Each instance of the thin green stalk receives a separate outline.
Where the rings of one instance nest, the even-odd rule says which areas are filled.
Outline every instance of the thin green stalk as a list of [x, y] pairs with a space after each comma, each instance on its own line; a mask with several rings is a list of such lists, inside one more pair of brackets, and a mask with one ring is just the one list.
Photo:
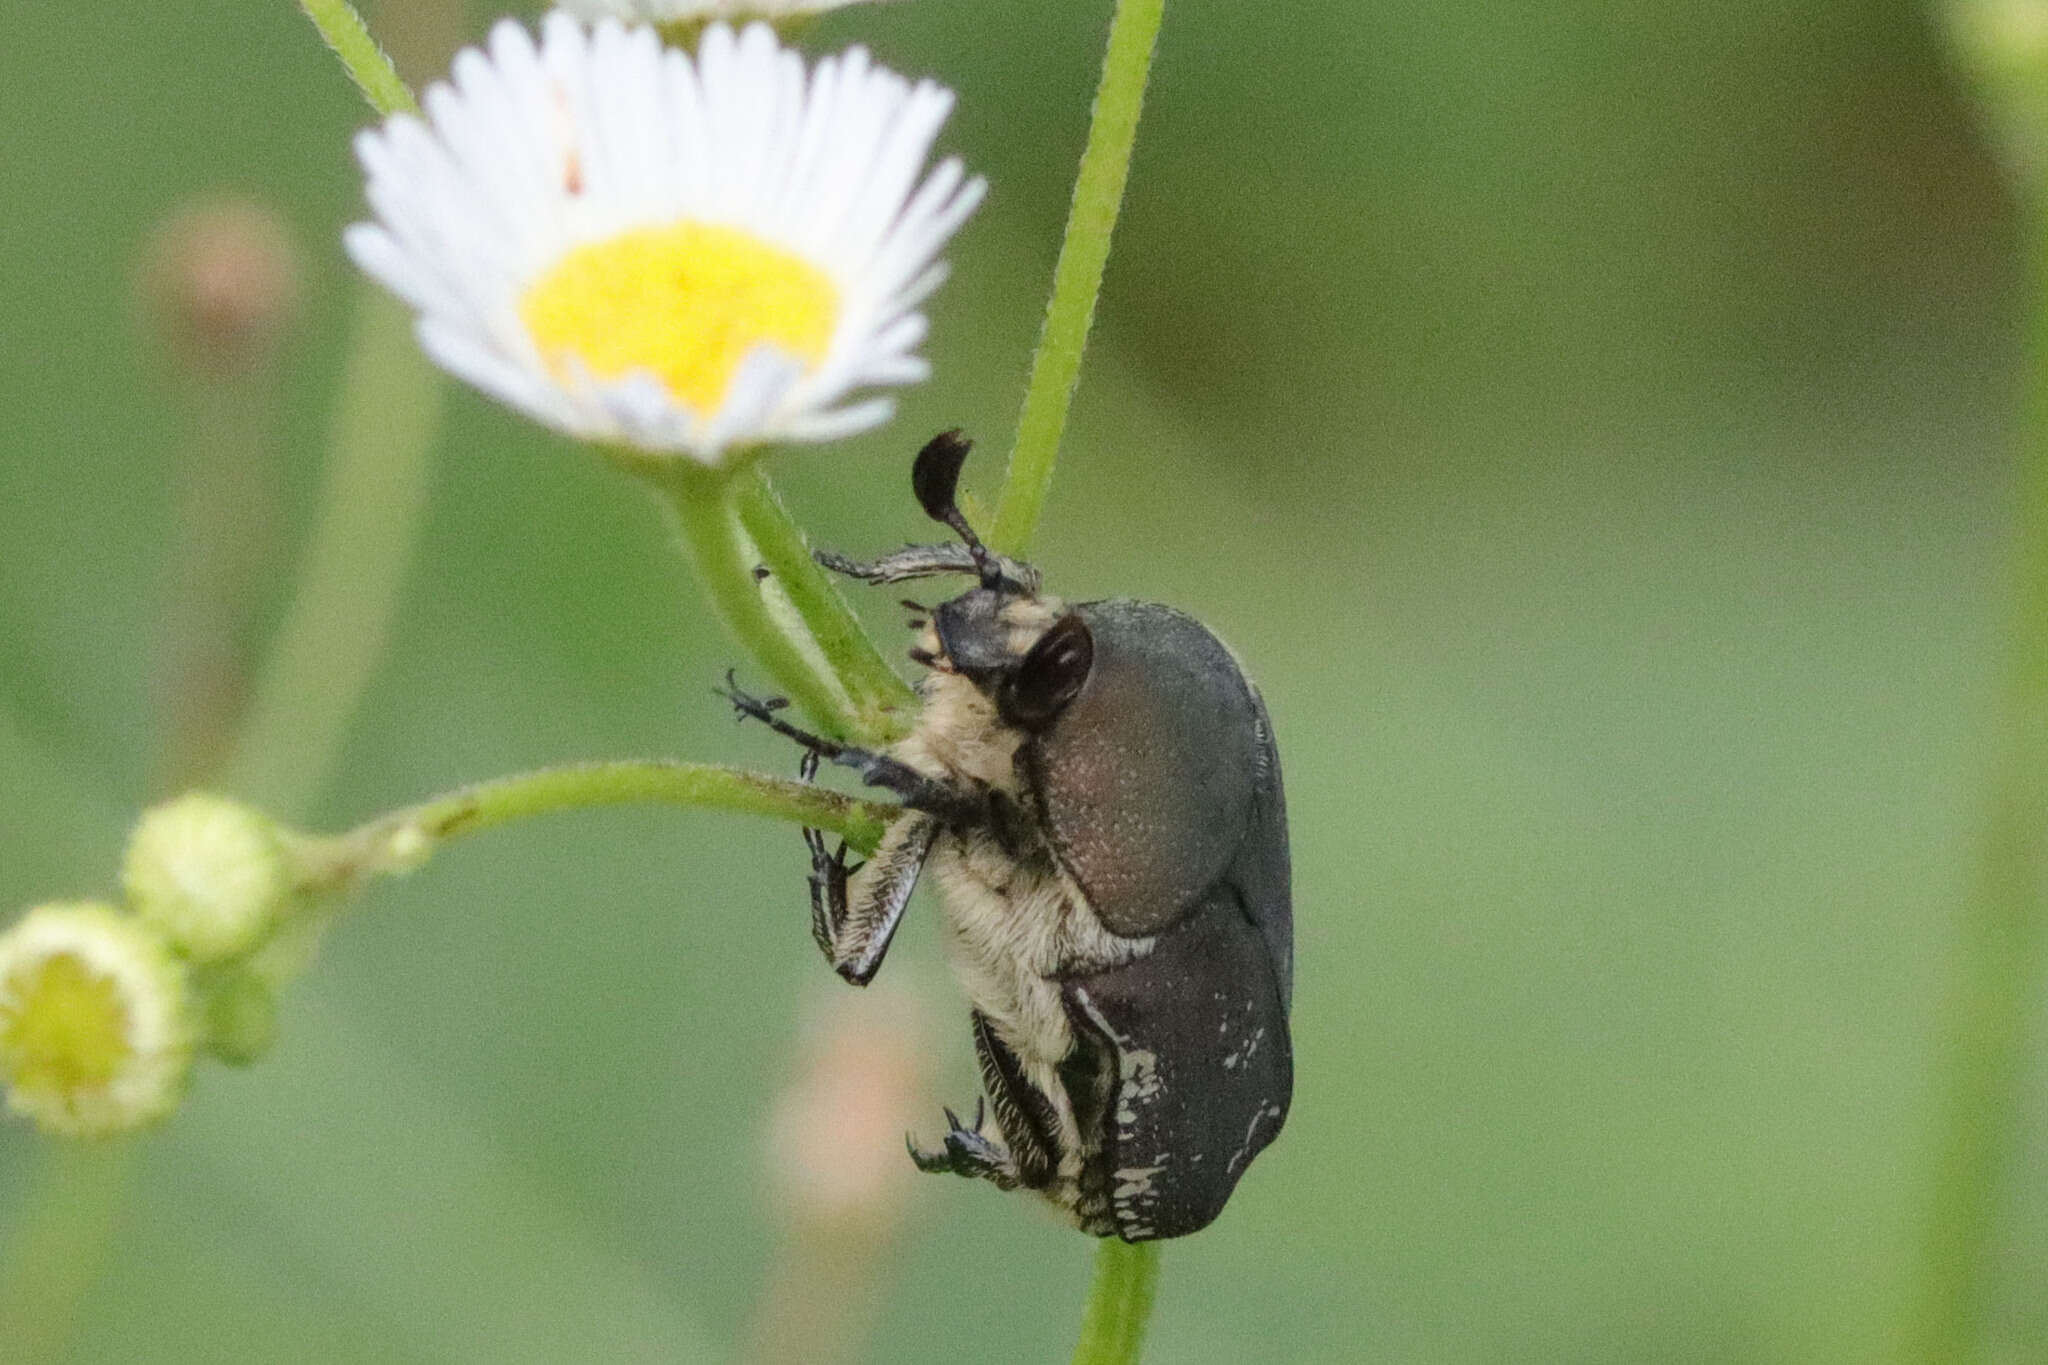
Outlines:
[[[996, 551], [1021, 558], [1028, 553], [1049, 490], [1119, 212], [1156, 39], [1163, 18], [1164, 0], [1118, 0], [1048, 305], [989, 542]], [[1099, 1242], [1095, 1275], [1073, 1360], [1074, 1365], [1135, 1365], [1153, 1303], [1159, 1260], [1159, 1243], [1129, 1245], [1114, 1237]]]
[[350, 716], [382, 650], [426, 504], [431, 446], [438, 428], [443, 388], [412, 339], [410, 313], [400, 302], [366, 285], [362, 291], [312, 537], [294, 600], [271, 648], [226, 772], [224, 786], [277, 811], [296, 814], [310, 801], [341, 744]]
[[44, 1144], [33, 1177], [10, 1211], [4, 1240], [0, 1240], [0, 1342], [6, 1342], [6, 1359], [19, 1365], [39, 1365], [64, 1359], [79, 1322], [82, 1302], [103, 1271], [109, 1246], [124, 1212], [138, 1152], [133, 1140], [87, 1143], [53, 1139]]
[[791, 604], [766, 593], [755, 571], [762, 567], [761, 553], [742, 523], [738, 496], [751, 477], [725, 470], [703, 468], [686, 460], [652, 461], [621, 453], [617, 463], [646, 479], [671, 508], [698, 580], [734, 637], [817, 726], [837, 738], [854, 738], [859, 732], [859, 717], [850, 696]]
[[301, 10], [306, 14], [368, 102], [381, 116], [401, 112], [419, 114], [419, 106], [384, 52], [371, 35], [360, 16], [346, 0], [299, 0]]
[[770, 573], [841, 681], [853, 710], [854, 733], [868, 743], [898, 738], [918, 703], [914, 692], [889, 665], [829, 575], [816, 563], [807, 539], [789, 515], [758, 461], [750, 473], [740, 476], [737, 497], [740, 521]]
[[1164, 0], [1118, 0], [1046, 315], [1039, 338], [1006, 477], [989, 543], [1003, 554], [1026, 556], [1047, 496], [1095, 308], [1122, 199]]
[[708, 764], [666, 760], [628, 760], [565, 765], [480, 782], [373, 819], [343, 835], [308, 841], [309, 859], [326, 867], [315, 881], [347, 882], [363, 871], [397, 870], [411, 866], [441, 842], [535, 816], [615, 805], [648, 803], [767, 816], [836, 833], [857, 853], [872, 853], [897, 807], [857, 799], [808, 783]]
[[1073, 1365], [1134, 1365], [1139, 1360], [1155, 1294], [1161, 1244], [1155, 1241], [1132, 1245], [1110, 1236], [1098, 1242], [1095, 1277], [1085, 1311], [1080, 1336], [1072, 1359]]
[[2027, 1099], [2023, 1089], [2044, 982], [2044, 944], [2048, 944], [2048, 205], [2037, 198], [2029, 204], [2031, 327], [2017, 497], [2017, 579], [1994, 772], [1974, 894], [1959, 929], [1957, 981], [1947, 1012], [1943, 1058], [1944, 1104], [1932, 1183], [1933, 1208], [1926, 1227], [1905, 1341], [1907, 1361], [1956, 1365], [1986, 1357], [1990, 1294], [1998, 1272], [1998, 1226], [2008, 1191], [2011, 1160]]

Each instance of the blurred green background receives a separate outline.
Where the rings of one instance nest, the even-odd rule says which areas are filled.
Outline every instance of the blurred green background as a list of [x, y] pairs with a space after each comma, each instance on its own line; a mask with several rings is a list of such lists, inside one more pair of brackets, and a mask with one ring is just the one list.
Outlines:
[[[1272, 703], [1287, 773], [1296, 859], [1298, 1092], [1288, 1128], [1211, 1232], [1168, 1248], [1149, 1361], [1802, 1362], [1876, 1359], [1908, 1277], [1932, 1114], [1931, 1032], [1973, 849], [1998, 654], [2019, 312], [2014, 210], [1929, 11], [1884, 0], [1562, 0], [1265, 6], [1174, 0], [1097, 329], [1037, 557], [1060, 593], [1160, 598], [1199, 613], [1247, 658]], [[783, 1233], [763, 1137], [830, 978], [808, 943], [795, 833], [735, 819], [636, 809], [560, 818], [474, 839], [364, 902], [286, 1003], [277, 1050], [246, 1074], [209, 1066], [179, 1117], [140, 1145], [103, 1268], [68, 1330], [70, 1362], [718, 1360], [749, 1333]], [[192, 196], [236, 190], [275, 204], [305, 255], [305, 308], [283, 368], [284, 544], [304, 535], [353, 294], [336, 232], [362, 210], [347, 138], [366, 113], [292, 5], [33, 6], [2, 46], [0, 629], [0, 908], [110, 889], [126, 824], [153, 793], [149, 673], [174, 525], [170, 468], [188, 413], [141, 338], [135, 282], [146, 238]], [[452, 395], [426, 530], [391, 644], [311, 821], [334, 828], [461, 781], [574, 757], [668, 754], [786, 767], [787, 750], [731, 723], [708, 689], [738, 655], [706, 618], [649, 499], [595, 462], [465, 391]], [[969, 481], [992, 493], [1049, 276], [1108, 6], [909, 0], [821, 22], [814, 49], [853, 40], [962, 92], [945, 140], [993, 183], [933, 310], [935, 375], [882, 433], [777, 465], [790, 501], [821, 543], [867, 552], [926, 534], [907, 495], [907, 456], [931, 430], [961, 424], [984, 441]], [[878, 1315], [856, 1356], [891, 1363], [1063, 1360], [1089, 1275], [1089, 1246], [1017, 1202], [963, 1182], [922, 1182], [897, 1237], [873, 1240]], [[2016, 1183], [1999, 1311], [2013, 1361], [2048, 1357], [2048, 1307], [2021, 1268], [2048, 1257], [2047, 1143], [2032, 1139]], [[932, 1023], [936, 1100], [974, 1092], [964, 1010], [938, 966], [933, 907], [922, 902], [892, 973], [914, 984]], [[0, 1127], [0, 1239], [51, 1175], [43, 1140]], [[394, 7], [416, 78], [492, 16]]]

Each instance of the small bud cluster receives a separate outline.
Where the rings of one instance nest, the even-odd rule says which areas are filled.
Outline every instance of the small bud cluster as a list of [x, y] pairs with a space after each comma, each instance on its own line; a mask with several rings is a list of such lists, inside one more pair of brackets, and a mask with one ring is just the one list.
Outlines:
[[268, 1045], [273, 1007], [272, 983], [251, 962], [297, 911], [301, 874], [290, 837], [258, 811], [219, 797], [193, 793], [147, 811], [131, 837], [121, 873], [127, 908], [96, 902], [58, 902], [38, 906], [0, 935], [0, 1076], [10, 1109], [56, 1134], [99, 1137], [140, 1128], [169, 1114], [183, 1095], [195, 1052], [202, 1048], [231, 1063], [252, 1062]]

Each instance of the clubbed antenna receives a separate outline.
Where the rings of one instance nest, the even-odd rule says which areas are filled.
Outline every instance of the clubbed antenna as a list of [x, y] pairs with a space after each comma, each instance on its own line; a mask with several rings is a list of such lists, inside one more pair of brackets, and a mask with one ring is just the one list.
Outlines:
[[935, 436], [921, 450], [913, 463], [913, 491], [927, 515], [950, 528], [961, 538], [971, 556], [983, 589], [998, 590], [1004, 581], [1000, 565], [971, 528], [956, 503], [958, 475], [973, 444], [956, 428]]

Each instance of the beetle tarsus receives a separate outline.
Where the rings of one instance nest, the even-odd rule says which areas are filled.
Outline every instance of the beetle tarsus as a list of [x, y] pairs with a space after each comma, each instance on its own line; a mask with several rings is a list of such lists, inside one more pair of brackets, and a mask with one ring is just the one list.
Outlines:
[[736, 683], [736, 670], [728, 669], [725, 688], [713, 688], [714, 692], [732, 704], [739, 719], [756, 719], [803, 746], [809, 753], [840, 761], [840, 755], [847, 752], [846, 747], [781, 719], [776, 713], [788, 708], [790, 704], [786, 697], [759, 698], [740, 689]]
[[849, 957], [845, 947], [849, 914], [849, 882], [866, 863], [848, 865], [845, 859], [846, 847], [843, 842], [828, 852], [823, 831], [806, 828], [804, 834], [811, 861], [809, 877], [812, 934], [821, 951], [836, 970], [843, 971]]
[[[860, 865], [849, 867], [845, 860], [846, 846], [842, 840], [836, 849], [828, 850], [825, 831], [807, 825], [801, 832], [810, 858], [810, 869], [808, 877], [812, 936], [822, 954], [837, 968], [842, 958], [837, 946], [843, 932], [848, 910], [848, 882]], [[806, 783], [814, 782], [819, 765], [819, 754], [807, 748], [799, 766], [799, 779]]]
[[742, 719], [755, 719], [804, 747], [812, 755], [855, 770], [866, 784], [892, 791], [904, 805], [956, 825], [979, 825], [989, 821], [990, 793], [930, 777], [885, 753], [841, 743], [804, 729], [775, 714], [789, 705], [786, 698], [758, 698], [738, 688], [733, 670], [728, 670], [726, 688], [713, 690], [728, 700]]
[[963, 1124], [957, 1114], [949, 1108], [943, 1110], [949, 1126], [941, 1151], [928, 1151], [919, 1147], [913, 1137], [906, 1136], [906, 1145], [914, 1164], [925, 1173], [952, 1173], [966, 1178], [985, 1179], [1003, 1189], [1016, 1189], [1021, 1182], [1015, 1161], [1003, 1146], [980, 1131], [986, 1116], [984, 1101], [978, 1099], [975, 1117], [971, 1125]]
[[829, 857], [824, 850], [823, 842], [812, 837], [813, 831], [806, 829], [804, 833], [811, 854], [812, 868], [808, 880], [810, 903], [810, 923], [813, 940], [829, 962], [836, 958], [833, 945], [836, 927], [833, 914], [834, 880], [823, 869], [829, 866], [836, 869], [839, 889], [836, 898], [839, 904], [844, 905], [844, 866]]

